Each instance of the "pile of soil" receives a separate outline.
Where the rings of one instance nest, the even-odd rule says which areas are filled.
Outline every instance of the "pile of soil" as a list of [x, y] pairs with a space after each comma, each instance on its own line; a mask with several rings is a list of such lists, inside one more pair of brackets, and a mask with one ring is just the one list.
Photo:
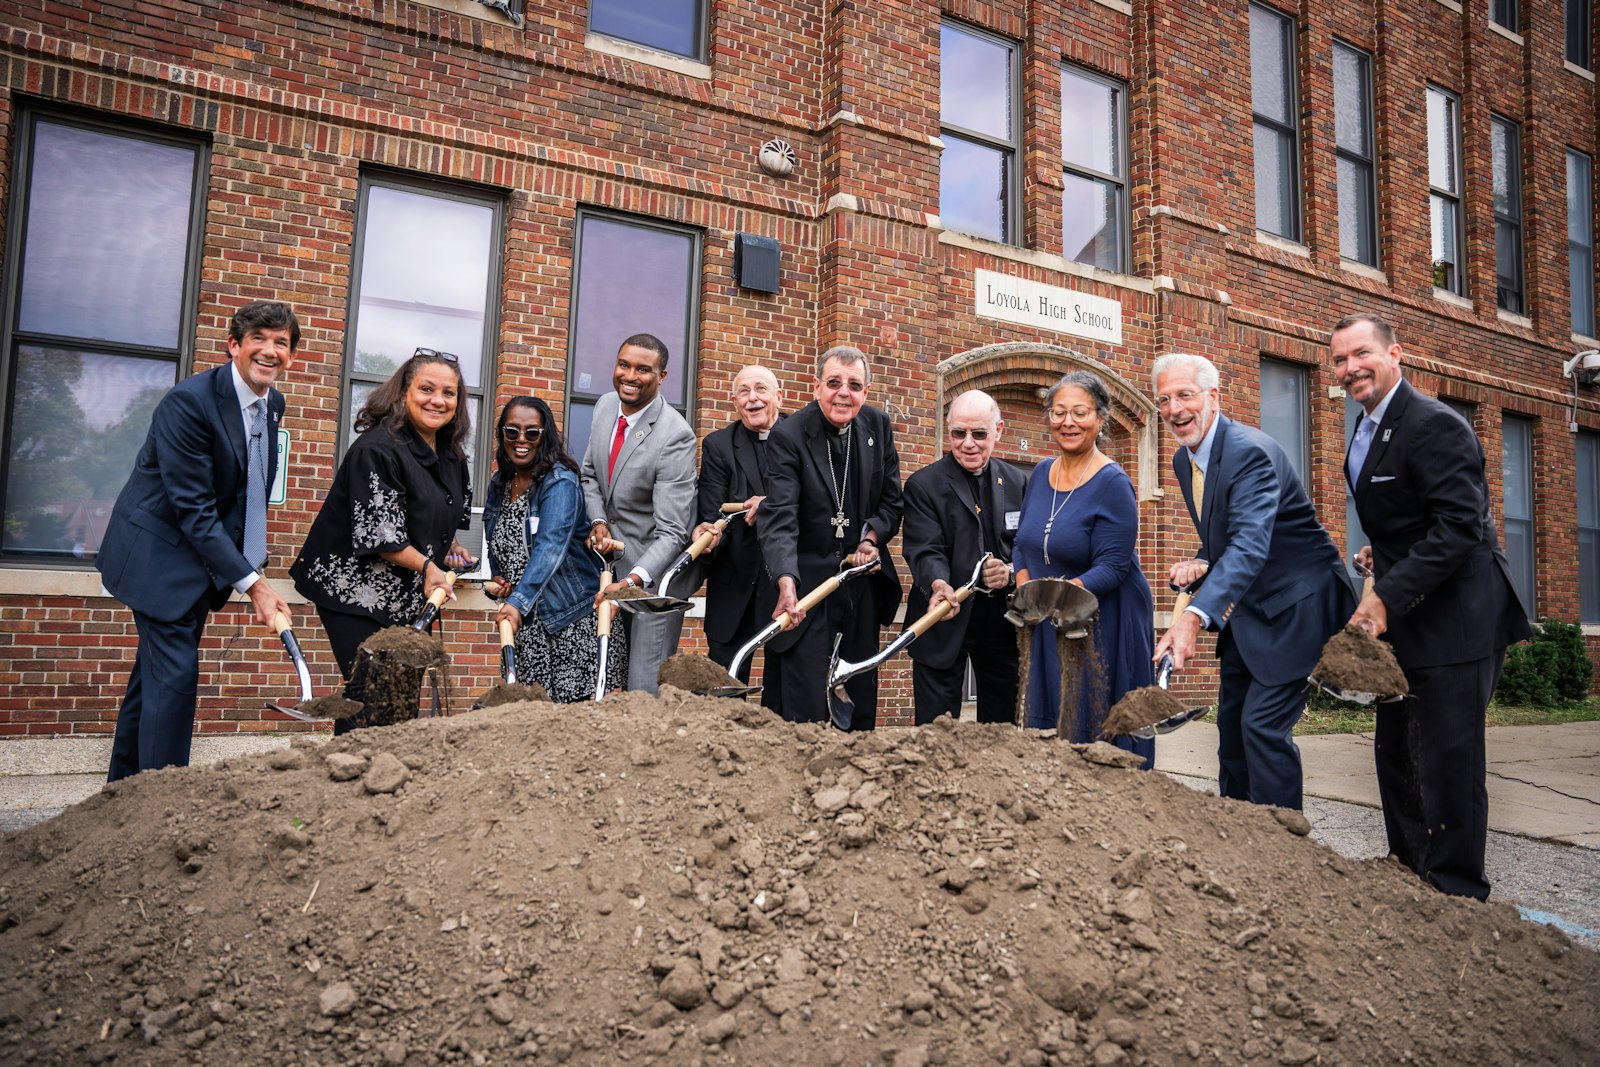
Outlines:
[[1156, 686], [1146, 686], [1131, 690], [1113, 705], [1104, 723], [1102, 736], [1109, 737], [1132, 734], [1135, 730], [1153, 725], [1163, 720], [1183, 713], [1187, 709], [1180, 701], [1166, 690]]
[[1258, 1063], [1546, 1065], [1600, 1062], [1600, 957], [1505, 907], [1441, 896], [1392, 861], [1348, 861], [1282, 824], [1270, 809], [1200, 794], [1162, 776], [1128, 769], [1133, 758], [1103, 744], [1075, 747], [1040, 733], [943, 719], [925, 728], [856, 734], [785, 722], [756, 706], [666, 690], [662, 698], [622, 692], [586, 715], [539, 703], [403, 724], [201, 768], [151, 771], [117, 783], [58, 818], [0, 841], [0, 1062], [272, 1065], [385, 1064], [971, 1065]]
[[540, 683], [518, 684], [501, 682], [496, 684], [479, 697], [475, 704], [476, 707], [497, 707], [502, 705], [523, 702], [535, 702], [546, 703], [551, 700], [547, 691]]
[[429, 633], [406, 626], [394, 626], [378, 631], [361, 644], [358, 655], [370, 654], [375, 664], [402, 666], [411, 668], [446, 667], [451, 662], [441, 639]]
[[704, 692], [709, 690], [743, 685], [720, 665], [703, 655], [694, 653], [675, 653], [663, 662], [658, 675], [659, 684], [668, 685], [691, 692]]
[[1311, 675], [1321, 684], [1334, 687], [1344, 692], [1392, 696], [1409, 694], [1408, 683], [1389, 645], [1361, 628], [1348, 624], [1327, 642]]

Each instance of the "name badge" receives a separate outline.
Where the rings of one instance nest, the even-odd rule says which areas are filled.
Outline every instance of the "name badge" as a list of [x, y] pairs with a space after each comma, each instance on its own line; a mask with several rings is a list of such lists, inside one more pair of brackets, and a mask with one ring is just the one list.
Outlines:
[[526, 536], [529, 543], [531, 543], [539, 528], [540, 522], [540, 518], [536, 515], [532, 515], [527, 518], [526, 523]]
[[1010, 511], [1005, 513], [1004, 518], [1004, 528], [1008, 531], [1016, 531], [1019, 527], [1020, 515], [1020, 511]]

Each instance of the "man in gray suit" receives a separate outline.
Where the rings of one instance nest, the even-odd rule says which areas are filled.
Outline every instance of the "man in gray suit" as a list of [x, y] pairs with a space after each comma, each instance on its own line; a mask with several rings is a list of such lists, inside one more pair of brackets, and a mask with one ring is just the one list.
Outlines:
[[[581, 478], [591, 522], [589, 546], [602, 551], [613, 537], [624, 543], [618, 570], [624, 578], [599, 592], [595, 602], [626, 587], [650, 587], [686, 546], [695, 502], [695, 436], [686, 422], [658, 393], [667, 374], [668, 352], [663, 342], [649, 334], [636, 334], [621, 343], [613, 374], [614, 391], [600, 398], [595, 406], [590, 440], [583, 456]], [[682, 626], [682, 614], [629, 614], [629, 689], [656, 694], [661, 663], [675, 651]]]

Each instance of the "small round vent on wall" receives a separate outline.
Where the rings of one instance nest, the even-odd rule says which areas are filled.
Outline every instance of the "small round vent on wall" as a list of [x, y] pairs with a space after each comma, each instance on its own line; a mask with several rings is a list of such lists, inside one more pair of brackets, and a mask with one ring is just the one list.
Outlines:
[[774, 138], [764, 143], [758, 152], [758, 161], [763, 170], [774, 177], [786, 177], [794, 171], [797, 165], [797, 155], [789, 143], [781, 139]]

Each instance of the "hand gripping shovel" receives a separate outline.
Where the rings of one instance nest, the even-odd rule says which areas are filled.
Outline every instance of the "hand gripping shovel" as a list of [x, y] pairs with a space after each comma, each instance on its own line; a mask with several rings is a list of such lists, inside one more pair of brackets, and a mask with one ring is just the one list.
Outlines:
[[[915, 621], [881, 650], [865, 660], [854, 663], [839, 660], [840, 636], [835, 637], [827, 682], [830, 718], [834, 726], [846, 731], [853, 721], [854, 706], [844, 687], [846, 682], [857, 675], [873, 670], [913, 642], [931, 627], [945, 618], [952, 608], [948, 601], [942, 601]], [[963, 603], [980, 584], [984, 566], [993, 554], [985, 552], [976, 563], [968, 582], [955, 591], [954, 600], [957, 605]]]
[[[603, 597], [597, 609], [597, 629], [599, 649], [599, 659], [594, 700], [598, 702], [603, 699], [606, 688], [609, 645], [615, 607], [615, 601]], [[600, 588], [605, 589], [613, 583], [613, 561], [607, 553], [596, 551], [602, 562], [602, 570], [600, 576]], [[619, 553], [623, 550], [623, 542], [610, 539], [610, 552]]]
[[[857, 567], [845, 569], [824, 581], [798, 601], [796, 607], [803, 612], [809, 612], [844, 583], [879, 568], [881, 560], [875, 559]], [[793, 621], [789, 613], [785, 612], [756, 634], [753, 638], [737, 651], [728, 668], [730, 676], [736, 679], [742, 666], [755, 651], [778, 634], [792, 627]], [[759, 691], [759, 686], [734, 685], [707, 691], [704, 695], [736, 697]]]
[[659, 614], [688, 611], [692, 606], [689, 600], [669, 595], [668, 588], [671, 581], [685, 566], [705, 552], [715, 535], [723, 530], [732, 519], [748, 510], [743, 502], [732, 502], [721, 505], [722, 517], [715, 522], [715, 531], [708, 531], [689, 545], [673, 562], [664, 573], [658, 584], [658, 594], [654, 596], [617, 599], [616, 606], [624, 611], [643, 614]]
[[314, 699], [308, 667], [298, 640], [290, 627], [290, 620], [281, 612], [274, 615], [272, 623], [294, 666], [298, 677], [300, 700], [294, 707], [268, 702], [265, 707], [302, 721], [345, 718], [360, 712], [364, 705], [336, 696]]

